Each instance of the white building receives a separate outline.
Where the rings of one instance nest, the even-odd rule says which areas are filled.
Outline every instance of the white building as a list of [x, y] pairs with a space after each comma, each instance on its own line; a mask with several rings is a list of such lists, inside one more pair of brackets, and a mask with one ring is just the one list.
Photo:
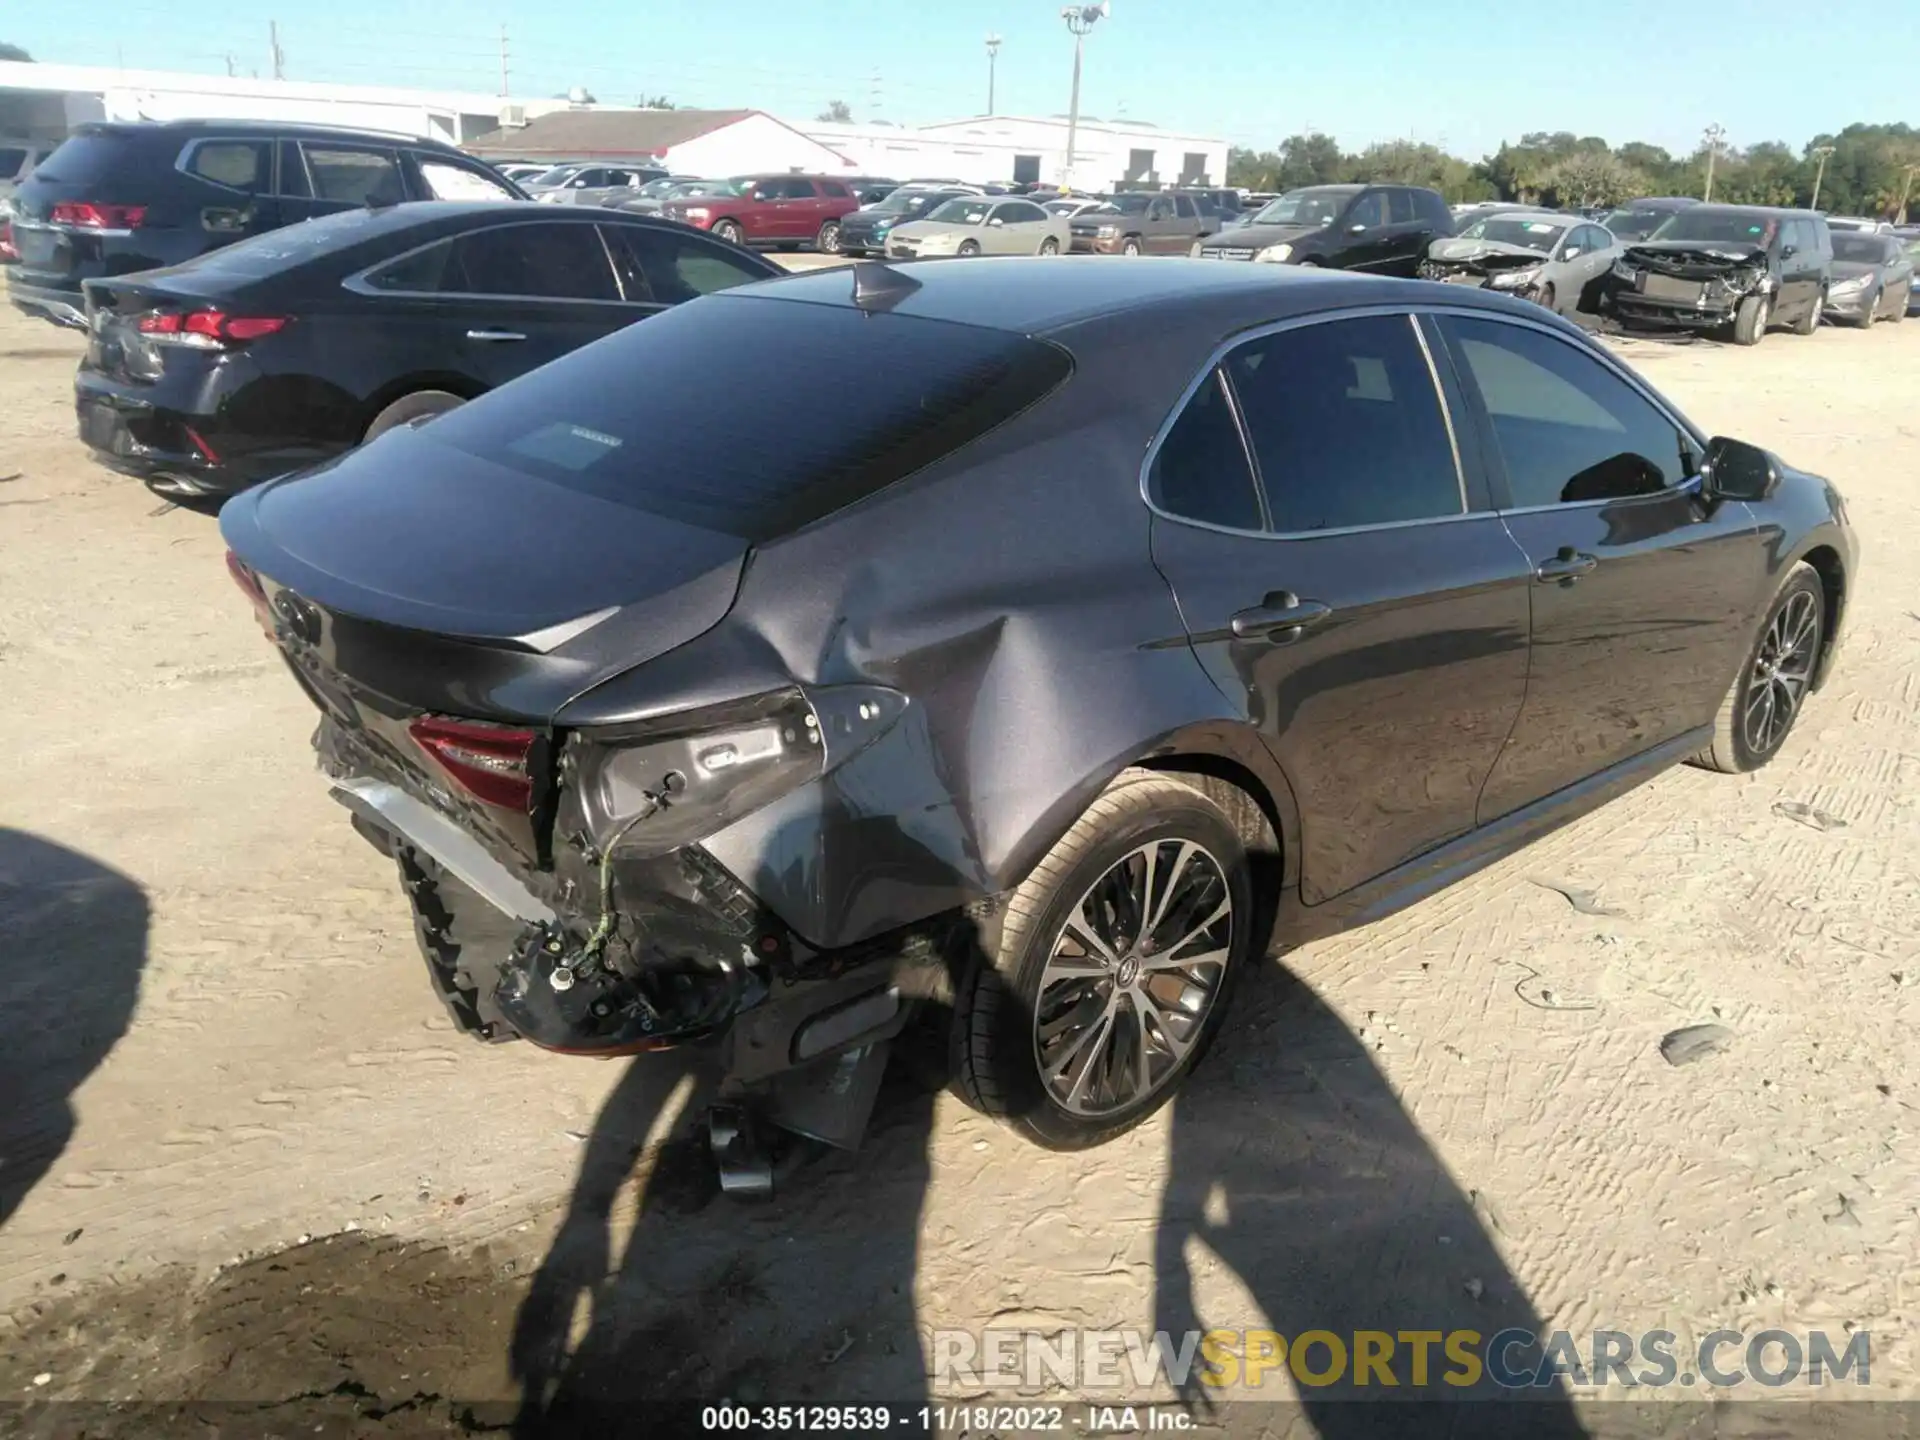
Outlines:
[[560, 110], [469, 139], [469, 151], [496, 164], [513, 160], [562, 162], [576, 160], [659, 164], [675, 174], [720, 177], [756, 172], [856, 173], [858, 166], [846, 154], [758, 110], [618, 109], [603, 106]]
[[800, 126], [808, 135], [850, 156], [864, 173], [895, 178], [950, 178], [973, 183], [997, 182], [1070, 184], [1080, 190], [1101, 191], [1126, 186], [1225, 186], [1228, 141], [1161, 130], [1149, 125], [1081, 119], [1074, 138], [1074, 164], [1067, 165], [1067, 119], [993, 116], [943, 122], [915, 127], [817, 122]]
[[486, 95], [316, 83], [42, 63], [0, 62], [0, 137], [59, 141], [77, 124], [92, 120], [128, 121], [203, 118], [265, 120], [328, 124], [400, 132], [457, 143], [498, 128], [509, 105], [517, 115], [533, 116], [568, 108], [565, 100], [508, 101]]

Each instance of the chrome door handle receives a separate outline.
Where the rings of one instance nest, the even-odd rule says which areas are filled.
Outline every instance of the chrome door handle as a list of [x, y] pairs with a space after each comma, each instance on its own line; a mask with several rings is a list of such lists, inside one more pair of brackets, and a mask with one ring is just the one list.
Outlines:
[[472, 329], [466, 332], [466, 338], [472, 341], [502, 343], [523, 341], [527, 338], [523, 333], [492, 329]]
[[1300, 599], [1289, 592], [1276, 592], [1259, 606], [1239, 612], [1230, 617], [1229, 625], [1233, 635], [1240, 639], [1277, 642], [1294, 639], [1303, 628], [1327, 619], [1332, 613], [1331, 607], [1319, 602]]
[[1593, 571], [1598, 565], [1597, 557], [1576, 551], [1571, 547], [1562, 547], [1554, 557], [1541, 563], [1536, 569], [1536, 579], [1542, 583], [1570, 584], [1580, 576]]

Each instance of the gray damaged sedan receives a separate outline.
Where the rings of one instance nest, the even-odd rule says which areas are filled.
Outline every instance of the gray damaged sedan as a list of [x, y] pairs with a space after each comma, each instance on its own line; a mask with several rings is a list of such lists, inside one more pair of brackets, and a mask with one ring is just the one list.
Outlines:
[[1586, 289], [1606, 273], [1619, 252], [1619, 244], [1606, 228], [1577, 216], [1548, 211], [1508, 210], [1484, 214], [1465, 227], [1458, 236], [1434, 241], [1418, 272], [1421, 278], [1499, 290], [1533, 301], [1564, 315], [1579, 309]]

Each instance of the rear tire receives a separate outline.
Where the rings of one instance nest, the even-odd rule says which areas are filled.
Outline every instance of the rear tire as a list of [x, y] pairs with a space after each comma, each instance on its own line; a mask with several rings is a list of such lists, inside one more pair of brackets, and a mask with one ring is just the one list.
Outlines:
[[363, 437], [362, 443], [370, 442], [390, 430], [452, 410], [465, 403], [464, 398], [449, 392], [437, 390], [421, 390], [398, 398], [379, 412], [370, 423]]
[[1802, 561], [1793, 566], [1763, 618], [1757, 634], [1714, 720], [1712, 742], [1692, 759], [1694, 764], [1726, 774], [1748, 773], [1767, 763], [1781, 748], [1802, 712], [1823, 648], [1827, 623], [1825, 592], [1817, 571]]
[[[1045, 1148], [1073, 1151], [1102, 1144], [1138, 1124], [1165, 1104], [1204, 1054], [1222, 1022], [1238, 972], [1262, 944], [1249, 858], [1240, 835], [1216, 801], [1179, 778], [1147, 771], [1124, 771], [1015, 890], [1007, 905], [995, 955], [978, 958], [959, 984], [951, 1040], [951, 1074], [961, 1098]], [[1166, 907], [1158, 927], [1142, 927], [1129, 879], [1146, 882], [1149, 915], [1156, 901]], [[1107, 962], [1081, 934], [1095, 921], [1111, 926]], [[1222, 957], [1174, 967], [1167, 958], [1181, 953]], [[1051, 1074], [1043, 1074], [1041, 1052], [1046, 1046]]]
[[1749, 296], [1742, 300], [1737, 310], [1733, 328], [1733, 340], [1738, 345], [1751, 347], [1758, 344], [1763, 337], [1771, 314], [1770, 300], [1764, 296]]

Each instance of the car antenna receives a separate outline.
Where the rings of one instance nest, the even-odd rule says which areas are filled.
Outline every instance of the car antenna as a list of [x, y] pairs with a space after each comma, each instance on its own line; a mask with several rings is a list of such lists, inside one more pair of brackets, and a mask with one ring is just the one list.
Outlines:
[[853, 302], [859, 308], [870, 313], [881, 313], [889, 310], [922, 287], [922, 282], [881, 261], [862, 261], [853, 266]]

